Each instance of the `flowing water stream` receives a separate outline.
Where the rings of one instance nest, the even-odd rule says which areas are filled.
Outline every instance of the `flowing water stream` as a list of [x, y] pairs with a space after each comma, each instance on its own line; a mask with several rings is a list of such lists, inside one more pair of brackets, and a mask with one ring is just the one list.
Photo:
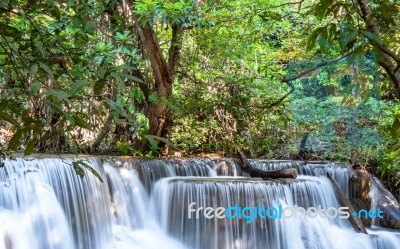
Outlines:
[[368, 230], [368, 235], [356, 233], [347, 219], [310, 218], [302, 214], [292, 219], [255, 219], [247, 224], [246, 219], [214, 218], [209, 219], [200, 215], [199, 219], [189, 218], [188, 206], [193, 202], [198, 207], [208, 207], [212, 208], [237, 206], [244, 207], [268, 206], [281, 207], [319, 207], [323, 208], [340, 207], [330, 182], [325, 176], [329, 171], [345, 195], [349, 195], [349, 179], [353, 171], [337, 164], [309, 164], [293, 161], [273, 161], [251, 160], [253, 166], [268, 170], [296, 167], [300, 174], [299, 179], [266, 181], [249, 177], [242, 172], [235, 161], [228, 159], [173, 159], [165, 160], [119, 159], [104, 162], [95, 158], [84, 159], [102, 176], [103, 184], [88, 171], [82, 180], [75, 173], [72, 166], [73, 158], [18, 159], [5, 161], [5, 167], [0, 168], [0, 249], [154, 249], [158, 248], [217, 249], [264, 249], [331, 249], [335, 248], [390, 249], [400, 249], [400, 233], [375, 227]]

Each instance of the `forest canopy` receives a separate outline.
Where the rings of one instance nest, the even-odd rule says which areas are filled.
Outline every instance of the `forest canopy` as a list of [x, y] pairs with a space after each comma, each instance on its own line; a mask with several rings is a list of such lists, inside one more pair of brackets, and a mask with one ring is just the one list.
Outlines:
[[379, 174], [394, 186], [400, 185], [400, 142], [400, 52], [400, 4], [394, 0], [364, 0], [344, 1], [340, 0], [294, 1], [271, 0], [209, 1], [197, 0], [163, 1], [159, 0], [51, 1], [18, 1], [0, 1], [0, 133], [1, 155], [5, 157], [21, 150], [27, 155], [34, 152], [110, 154], [139, 156], [182, 155], [196, 155], [200, 153], [218, 153], [224, 156], [232, 155], [238, 148], [254, 156], [275, 159], [309, 159], [346, 161], [357, 167], [366, 167]]

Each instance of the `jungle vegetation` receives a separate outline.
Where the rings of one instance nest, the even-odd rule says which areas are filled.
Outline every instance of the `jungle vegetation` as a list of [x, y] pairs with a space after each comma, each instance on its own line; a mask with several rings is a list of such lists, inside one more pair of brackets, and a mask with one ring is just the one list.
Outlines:
[[197, 155], [204, 153], [217, 153], [223, 156], [232, 156], [238, 148], [254, 157], [274, 159], [301, 159], [346, 161], [355, 167], [365, 168], [381, 176], [393, 190], [400, 188], [400, 31], [399, 2], [394, 0], [237, 0], [110, 0], [96, 1], [60, 0], [1, 0], [0, 5], [0, 133], [1, 156], [6, 157], [15, 152], [77, 153], [142, 156]]

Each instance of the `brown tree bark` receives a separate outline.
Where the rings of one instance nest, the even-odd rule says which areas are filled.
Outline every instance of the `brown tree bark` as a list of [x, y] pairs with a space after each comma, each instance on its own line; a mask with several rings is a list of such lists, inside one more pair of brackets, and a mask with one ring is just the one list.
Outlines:
[[106, 120], [105, 121], [103, 126], [99, 133], [92, 143], [88, 149], [91, 153], [93, 153], [97, 152], [98, 148], [99, 147], [101, 143], [110, 131], [113, 119], [113, 117], [112, 113], [109, 113]]
[[[172, 125], [172, 112], [164, 101], [170, 101], [172, 94], [172, 87], [180, 61], [181, 37], [184, 29], [182, 25], [178, 24], [172, 26], [172, 34], [170, 47], [168, 53], [168, 61], [164, 58], [162, 49], [161, 49], [156, 35], [151, 25], [147, 23], [140, 23], [138, 17], [134, 11], [133, 11], [131, 16], [134, 22], [135, 28], [143, 45], [146, 55], [150, 62], [154, 79], [154, 86], [153, 90], [157, 93], [157, 101], [150, 102], [148, 107], [147, 116], [149, 120], [149, 134], [160, 137], [168, 138], [170, 133], [170, 129]], [[164, 151], [168, 152], [168, 146], [160, 143]], [[129, 6], [133, 6], [131, 2]]]
[[328, 178], [331, 182], [336, 196], [339, 202], [342, 207], [348, 207], [348, 212], [349, 210], [350, 215], [348, 219], [351, 224], [356, 232], [361, 233], [367, 234], [366, 228], [361, 220], [358, 216], [355, 216], [351, 215], [355, 210], [351, 203], [349, 199], [347, 199], [345, 195], [337, 184], [329, 172], [327, 175]]
[[261, 178], [265, 180], [268, 179], [289, 178], [293, 178], [293, 179], [297, 178], [298, 174], [297, 169], [293, 168], [285, 169], [283, 170], [265, 171], [252, 166], [245, 156], [241, 151], [237, 151], [240, 159], [240, 165], [242, 170], [247, 173], [252, 177], [257, 177]]

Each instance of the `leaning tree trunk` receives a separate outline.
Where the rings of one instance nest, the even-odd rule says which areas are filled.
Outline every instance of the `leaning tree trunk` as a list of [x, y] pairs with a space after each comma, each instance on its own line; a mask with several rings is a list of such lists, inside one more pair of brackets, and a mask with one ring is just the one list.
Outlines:
[[356, 232], [361, 233], [367, 234], [366, 228], [361, 220], [358, 216], [353, 216], [352, 213], [355, 212], [355, 209], [348, 198], [345, 195], [335, 181], [330, 173], [328, 173], [327, 176], [331, 183], [335, 194], [339, 202], [342, 207], [347, 207], [350, 214], [348, 219], [350, 223], [353, 227]]
[[260, 169], [257, 168], [251, 165], [251, 164], [240, 150], [237, 151], [240, 161], [240, 165], [242, 170], [247, 173], [252, 177], [254, 177], [261, 178], [265, 180], [272, 179], [287, 178], [291, 178], [296, 179], [298, 175], [297, 169], [293, 168], [285, 169], [281, 170], [267, 171]]
[[[184, 28], [181, 24], [172, 25], [172, 35], [168, 55], [168, 60], [165, 58], [156, 35], [151, 25], [147, 23], [140, 23], [138, 17], [133, 10], [131, 17], [135, 23], [135, 28], [143, 45], [144, 51], [150, 62], [154, 79], [154, 90], [157, 94], [157, 100], [149, 103], [149, 109], [147, 113], [147, 116], [149, 120], [149, 133], [152, 135], [165, 138], [168, 138], [172, 124], [172, 112], [167, 106], [166, 101], [170, 101], [172, 96], [172, 85], [175, 78], [180, 59], [181, 43], [181, 39]], [[159, 143], [159, 147], [163, 147], [162, 149], [164, 153], [168, 153], [168, 146], [163, 143]], [[129, 6], [133, 6], [131, 2]]]
[[170, 111], [166, 105], [165, 100], [168, 100], [172, 94], [172, 80], [167, 63], [164, 58], [156, 36], [151, 26], [148, 24], [141, 25], [135, 17], [135, 25], [140, 38], [150, 62], [154, 77], [155, 82], [154, 89], [157, 94], [157, 100], [151, 102], [149, 106], [148, 116], [149, 120], [149, 128], [150, 134], [157, 136], [161, 136], [167, 122], [171, 117]]

